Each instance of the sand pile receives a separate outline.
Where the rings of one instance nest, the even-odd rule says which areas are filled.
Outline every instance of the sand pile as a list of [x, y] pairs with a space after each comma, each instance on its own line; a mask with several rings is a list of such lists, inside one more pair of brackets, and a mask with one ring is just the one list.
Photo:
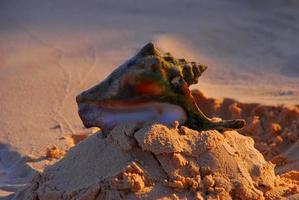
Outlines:
[[243, 136], [235, 131], [227, 131], [222, 134], [213, 130], [200, 132], [184, 127], [175, 127], [171, 128], [158, 124], [148, 125], [140, 129], [133, 124], [119, 124], [105, 138], [103, 133], [95, 134], [84, 140], [68, 152], [64, 159], [49, 167], [41, 174], [35, 177], [26, 189], [17, 193], [13, 199], [40, 200], [51, 199], [55, 200], [70, 199], [90, 200], [97, 199], [133, 199], [137, 198], [146, 199], [180, 199], [184, 198], [197, 199], [265, 199], [281, 198], [285, 196], [296, 198], [295, 194], [299, 192], [299, 173], [292, 172], [279, 176], [274, 175], [274, 165], [264, 159], [263, 155], [254, 148], [254, 141], [249, 137]]
[[256, 148], [263, 154], [266, 160], [276, 164], [276, 168], [275, 169], [277, 173], [281, 173], [292, 170], [299, 170], [299, 105], [284, 105], [276, 106], [264, 105], [253, 103], [242, 103], [235, 100], [227, 98], [223, 99], [219, 99], [209, 98], [196, 89], [193, 94], [199, 106], [209, 117], [234, 118], [241, 118], [246, 119], [248, 125], [239, 131], [239, 132], [254, 139]]

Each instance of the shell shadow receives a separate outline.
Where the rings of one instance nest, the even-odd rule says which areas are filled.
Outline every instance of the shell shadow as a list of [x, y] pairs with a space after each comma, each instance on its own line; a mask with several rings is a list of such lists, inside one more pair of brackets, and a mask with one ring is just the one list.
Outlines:
[[[8, 194], [11, 194], [24, 187], [28, 184], [33, 177], [33, 176], [37, 174], [37, 171], [35, 170], [27, 164], [29, 158], [30, 157], [22, 155], [8, 144], [2, 143], [0, 143], [0, 190], [1, 190]], [[9, 196], [3, 197], [0, 196], [0, 199], [4, 199], [2, 198], [9, 199], [10, 195]]]

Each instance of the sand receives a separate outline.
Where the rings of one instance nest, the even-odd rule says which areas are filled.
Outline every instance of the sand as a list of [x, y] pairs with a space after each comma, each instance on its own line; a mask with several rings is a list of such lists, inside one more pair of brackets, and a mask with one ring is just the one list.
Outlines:
[[158, 124], [149, 125], [137, 130], [133, 124], [119, 124], [105, 137], [100, 133], [93, 135], [72, 148], [64, 158], [55, 164], [45, 169], [44, 173], [36, 175], [27, 188], [19, 192], [11, 199], [42, 200], [52, 199], [58, 200], [75, 199], [80, 200], [109, 199], [267, 199], [296, 198], [299, 193], [299, 172], [291, 171], [279, 176], [275, 176], [273, 164], [266, 161], [261, 153], [254, 148], [254, 141], [249, 137], [244, 136], [235, 131], [227, 131], [222, 134], [213, 130], [200, 132], [183, 127], [175, 127], [171, 128]]
[[209, 117], [236, 118], [244, 118], [247, 122], [247, 126], [240, 130], [241, 134], [249, 136], [254, 139], [256, 148], [263, 154], [266, 160], [270, 161], [276, 165], [275, 169], [278, 174], [292, 170], [298, 170], [299, 162], [298, 156], [299, 148], [298, 142], [299, 136], [299, 105], [268, 106], [254, 103], [242, 103], [230, 98], [220, 99], [208, 98], [201, 92], [197, 90], [193, 90], [193, 95], [196, 99], [199, 106]]
[[[228, 118], [245, 118], [248, 125], [239, 131], [229, 131], [222, 133], [213, 130], [200, 132], [183, 127], [178, 128], [178, 124], [168, 127], [158, 124], [148, 125], [140, 129], [134, 124], [120, 124], [108, 133], [103, 133], [98, 129], [90, 130], [90, 133], [81, 134], [63, 138], [72, 147], [66, 152], [54, 146], [47, 149], [52, 151], [44, 152], [44, 159], [28, 157], [18, 158], [21, 162], [10, 172], [23, 183], [12, 187], [4, 187], [5, 196], [19, 190], [7, 199], [112, 199], [157, 198], [180, 199], [184, 198], [211, 199], [271, 199], [287, 197], [289, 199], [297, 199], [299, 195], [298, 130], [299, 107], [295, 105], [270, 106], [254, 103], [244, 103], [231, 99], [218, 99], [206, 97], [203, 93], [198, 90], [191, 91], [199, 106], [209, 116]], [[52, 164], [43, 171], [38, 172], [30, 167], [45, 162]], [[8, 176], [7, 180], [15, 180]]]
[[[248, 112], [257, 104], [248, 105], [246, 109], [240, 106], [244, 103], [254, 102], [274, 106], [281, 104], [295, 105], [299, 103], [298, 58], [298, 2], [294, 1], [252, 1], [248, 2], [227, 0], [219, 2], [211, 1], [160, 1], [156, 0], [136, 3], [130, 0], [118, 1], [70, 1], [29, 0], [25, 1], [3, 0], [0, 4], [0, 173], [0, 196], [6, 196], [25, 186], [34, 174], [55, 163], [58, 159], [48, 159], [45, 153], [55, 145], [62, 152], [66, 151], [81, 139], [86, 137], [93, 131], [84, 129], [77, 113], [75, 97], [78, 93], [95, 84], [107, 75], [118, 65], [130, 56], [148, 41], [154, 41], [165, 50], [172, 52], [175, 56], [189, 58], [209, 65], [209, 68], [194, 89], [200, 89], [208, 96], [216, 99], [207, 98], [209, 102], [216, 102], [216, 108], [211, 103], [211, 114], [219, 116], [228, 112], [215, 113], [218, 104], [227, 110], [231, 102], [238, 102], [230, 107], [236, 111], [242, 109], [242, 115], [251, 116]], [[273, 136], [257, 128], [257, 136], [253, 137], [256, 142], [255, 147], [263, 153], [267, 161], [271, 160], [277, 164], [276, 174], [298, 168], [298, 142], [294, 140], [293, 134], [288, 135], [286, 129], [292, 129], [290, 133], [298, 133], [294, 122], [293, 128], [286, 123], [282, 123], [272, 118], [273, 123], [278, 123], [286, 134]], [[260, 124], [258, 118], [252, 118], [252, 130]], [[227, 99], [221, 104], [223, 96], [235, 99]], [[280, 142], [282, 137], [283, 143], [270, 145], [275, 141]], [[249, 130], [245, 135], [253, 136]], [[203, 110], [209, 106], [200, 106]], [[278, 146], [278, 153], [273, 154]], [[260, 140], [266, 144], [259, 144]], [[293, 111], [286, 109], [287, 113]]]

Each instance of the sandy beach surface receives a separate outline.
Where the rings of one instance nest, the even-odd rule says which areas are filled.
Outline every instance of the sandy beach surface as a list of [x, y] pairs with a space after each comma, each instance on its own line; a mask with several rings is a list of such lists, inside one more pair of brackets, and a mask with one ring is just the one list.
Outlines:
[[[63, 152], [74, 146], [75, 142], [96, 131], [84, 129], [78, 114], [75, 97], [78, 93], [97, 83], [149, 41], [179, 57], [190, 58], [208, 65], [208, 69], [192, 89], [200, 89], [208, 98], [199, 95], [199, 100], [204, 99], [205, 105], [210, 102], [210, 114], [225, 117], [238, 116], [238, 109], [243, 109], [242, 117], [247, 117], [253, 128], [245, 130], [242, 134], [252, 136], [255, 142], [260, 142], [256, 147], [268, 161], [281, 154], [283, 158], [276, 157], [275, 163], [284, 166], [281, 160], [291, 158], [295, 169], [298, 158], [298, 128], [296, 124], [299, 100], [299, 42], [298, 38], [299, 28], [299, 3], [295, 1], [239, 1], [227, 0], [219, 2], [206, 0], [202, 1], [189, 0], [185, 1], [136, 1], [131, 0], [117, 1], [102, 1], [90, 0], [86, 1], [30, 0], [25, 1], [3, 0], [0, 4], [0, 175], [0, 196], [6, 196], [25, 186], [38, 171], [43, 171], [45, 166], [54, 164], [57, 160], [47, 158], [47, 149], [56, 148]], [[268, 129], [260, 131], [253, 116], [265, 117]], [[275, 123], [281, 126], [272, 136], [263, 137], [262, 133], [274, 131], [270, 128]], [[284, 104], [289, 108], [275, 107], [277, 113], [293, 113], [283, 115], [271, 113], [271, 105], [276, 106]], [[258, 103], [269, 106], [263, 110], [253, 106], [249, 103]], [[281, 138], [286, 142], [279, 145], [275, 142], [278, 135], [283, 134]], [[269, 146], [271, 141], [275, 143], [269, 150], [263, 146], [263, 142]], [[218, 100], [223, 103], [223, 110], [216, 108]], [[285, 130], [295, 134], [295, 138], [287, 134]], [[243, 114], [250, 109], [254, 114]], [[225, 114], [226, 107], [232, 109]], [[222, 101], [225, 97], [233, 100]], [[281, 167], [281, 172], [289, 171]], [[280, 116], [276, 118], [271, 115]]]

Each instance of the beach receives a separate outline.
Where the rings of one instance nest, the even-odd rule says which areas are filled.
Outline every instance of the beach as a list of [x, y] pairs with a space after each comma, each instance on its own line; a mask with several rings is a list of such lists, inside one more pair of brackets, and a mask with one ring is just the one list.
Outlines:
[[144, 44], [151, 41], [165, 51], [170, 51], [174, 56], [190, 59], [208, 65], [207, 71], [191, 89], [199, 89], [205, 96], [217, 99], [230, 98], [243, 103], [256, 103], [275, 106], [282, 105], [294, 106], [299, 104], [299, 53], [297, 36], [299, 32], [298, 14], [299, 3], [295, 1], [239, 1], [227, 0], [219, 2], [203, 1], [166, 1], [136, 2], [131, 0], [119, 1], [39, 1], [29, 0], [20, 2], [4, 0], [0, 4], [0, 157], [0, 187], [3, 197], [26, 185], [35, 173], [43, 171], [46, 166], [54, 164], [57, 160], [46, 158], [47, 149], [54, 145], [62, 151], [66, 151], [75, 145], [73, 135], [91, 135], [92, 130], [85, 129], [78, 115], [75, 97], [82, 91], [101, 81], [117, 67], [137, 52]]

